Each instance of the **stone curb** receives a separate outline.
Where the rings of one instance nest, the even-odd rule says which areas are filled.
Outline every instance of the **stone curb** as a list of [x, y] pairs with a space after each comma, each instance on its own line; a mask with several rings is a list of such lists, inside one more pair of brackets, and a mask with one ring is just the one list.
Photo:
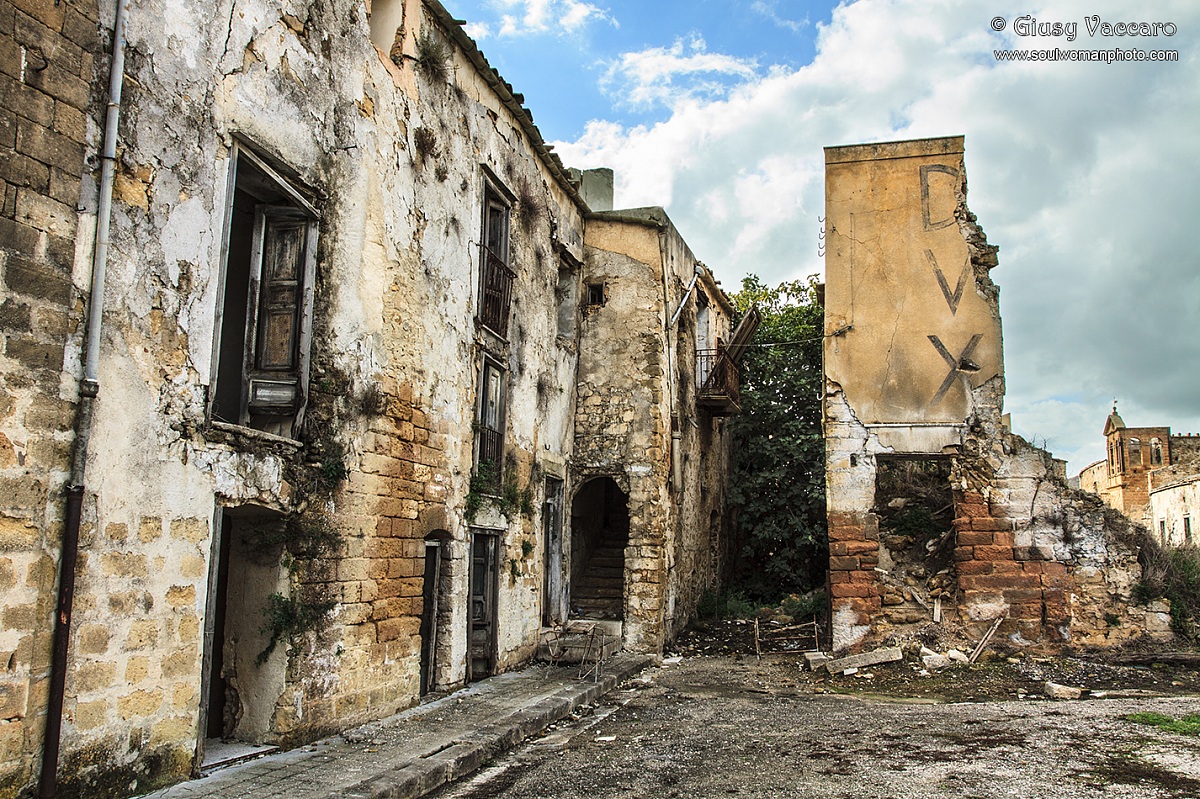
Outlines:
[[384, 771], [336, 794], [337, 799], [416, 799], [475, 771], [489, 760], [504, 752], [514, 748], [526, 739], [544, 730], [579, 707], [595, 701], [612, 690], [622, 682], [653, 663], [650, 656], [614, 657], [598, 682], [584, 682], [566, 687], [547, 698], [512, 713], [455, 741], [449, 746], [423, 755], [402, 767]]

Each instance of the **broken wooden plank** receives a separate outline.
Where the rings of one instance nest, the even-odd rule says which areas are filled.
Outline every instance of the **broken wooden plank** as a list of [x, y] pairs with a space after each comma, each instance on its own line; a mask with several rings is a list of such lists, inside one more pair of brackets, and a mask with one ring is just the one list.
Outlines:
[[998, 616], [992, 625], [971, 654], [968, 659], [968, 663], [974, 663], [986, 647], [1005, 618], [1005, 616]]
[[841, 658], [827, 662], [824, 666], [830, 674], [853, 668], [857, 668], [901, 660], [903, 659], [903, 650], [899, 647], [888, 647]]
[[1124, 654], [1101, 658], [1101, 662], [1109, 662], [1121, 665], [1140, 666], [1150, 666], [1156, 663], [1160, 663], [1166, 665], [1200, 667], [1200, 653], [1182, 652], [1161, 652], [1145, 654]]

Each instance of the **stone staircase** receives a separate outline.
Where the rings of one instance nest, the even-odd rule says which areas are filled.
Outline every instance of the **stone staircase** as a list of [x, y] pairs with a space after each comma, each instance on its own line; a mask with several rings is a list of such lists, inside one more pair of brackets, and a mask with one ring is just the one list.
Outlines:
[[624, 542], [604, 541], [590, 553], [584, 575], [574, 580], [571, 587], [571, 617], [595, 620], [612, 619], [621, 619], [623, 615]]

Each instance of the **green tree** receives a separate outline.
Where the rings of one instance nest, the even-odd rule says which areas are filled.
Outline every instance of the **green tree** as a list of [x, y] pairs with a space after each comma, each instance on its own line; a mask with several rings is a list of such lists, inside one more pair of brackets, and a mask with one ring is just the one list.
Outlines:
[[729, 497], [733, 512], [732, 589], [762, 601], [775, 601], [789, 593], [800, 593], [823, 584], [828, 551], [825, 509], [824, 450], [821, 421], [823, 311], [817, 300], [816, 281], [786, 281], [771, 289], [753, 274], [743, 279], [742, 289], [731, 297], [740, 316], [756, 304], [763, 318], [741, 365], [741, 412], [731, 423], [734, 446]]

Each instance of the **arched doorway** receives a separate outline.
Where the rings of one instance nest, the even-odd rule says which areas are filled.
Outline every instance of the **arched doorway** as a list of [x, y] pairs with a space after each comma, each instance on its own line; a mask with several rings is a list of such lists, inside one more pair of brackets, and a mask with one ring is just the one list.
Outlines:
[[612, 478], [600, 477], [588, 481], [577, 491], [572, 506], [570, 611], [573, 618], [622, 620], [624, 608], [625, 550], [629, 536], [628, 498]]

